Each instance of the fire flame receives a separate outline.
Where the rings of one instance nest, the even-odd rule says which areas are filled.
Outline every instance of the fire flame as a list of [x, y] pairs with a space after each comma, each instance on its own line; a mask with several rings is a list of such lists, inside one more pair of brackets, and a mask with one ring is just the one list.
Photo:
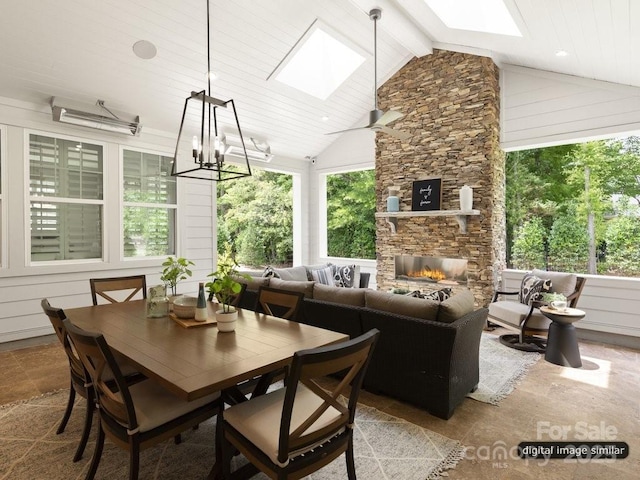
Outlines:
[[444, 273], [440, 270], [432, 270], [426, 267], [422, 269], [415, 271], [409, 271], [406, 276], [417, 278], [422, 278], [426, 277], [438, 281], [444, 280], [446, 277]]

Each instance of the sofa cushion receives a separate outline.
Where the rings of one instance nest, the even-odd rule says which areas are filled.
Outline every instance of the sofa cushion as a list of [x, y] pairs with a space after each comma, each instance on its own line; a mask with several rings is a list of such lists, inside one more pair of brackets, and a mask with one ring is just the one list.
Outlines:
[[576, 275], [571, 273], [557, 272], [552, 272], [534, 269], [532, 274], [542, 278], [551, 280], [552, 283], [551, 292], [557, 293], [561, 293], [567, 297], [575, 291], [577, 279]]
[[544, 293], [550, 292], [552, 288], [552, 282], [547, 278], [542, 278], [532, 273], [526, 273], [522, 280], [518, 298], [521, 304], [530, 305], [533, 301], [541, 301]]
[[446, 323], [451, 323], [474, 310], [475, 299], [470, 290], [464, 290], [463, 292], [457, 293], [448, 299], [440, 303], [437, 320]]
[[330, 286], [334, 286], [333, 272], [331, 266], [324, 267], [326, 268], [315, 269], [310, 271], [312, 277], [311, 280], [324, 285]]
[[294, 281], [284, 280], [277, 278], [271, 277], [269, 284], [270, 287], [288, 291], [299, 292], [303, 293], [306, 298], [313, 298], [313, 290], [315, 282], [311, 281]]
[[358, 288], [360, 283], [360, 266], [353, 264], [355, 265], [346, 265], [342, 266], [336, 265], [332, 265], [335, 286], [351, 288]]
[[374, 309], [427, 320], [434, 320], [438, 317], [439, 302], [404, 296], [390, 293], [371, 290], [365, 290], [365, 306]]
[[357, 306], [365, 306], [365, 289], [355, 289], [338, 287], [325, 285], [320, 283], [315, 283], [313, 290], [313, 299], [318, 300], [325, 301], [339, 304]]
[[240, 283], [244, 283], [247, 285], [247, 289], [252, 290], [258, 290], [262, 286], [269, 286], [270, 278], [268, 277], [262, 277], [250, 276], [249, 278], [241, 277], [234, 277], [235, 280]]

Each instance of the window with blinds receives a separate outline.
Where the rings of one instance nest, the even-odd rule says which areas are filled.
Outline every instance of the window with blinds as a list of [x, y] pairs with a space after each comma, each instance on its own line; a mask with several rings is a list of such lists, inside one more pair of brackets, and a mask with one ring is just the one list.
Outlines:
[[31, 260], [35, 262], [46, 261], [88, 259], [101, 259], [103, 250], [103, 175], [103, 147], [100, 145], [33, 134], [29, 134], [29, 140], [31, 253]]
[[176, 196], [176, 178], [171, 176], [171, 157], [124, 149], [123, 154], [123, 238], [125, 257], [167, 256], [175, 254], [177, 197]]

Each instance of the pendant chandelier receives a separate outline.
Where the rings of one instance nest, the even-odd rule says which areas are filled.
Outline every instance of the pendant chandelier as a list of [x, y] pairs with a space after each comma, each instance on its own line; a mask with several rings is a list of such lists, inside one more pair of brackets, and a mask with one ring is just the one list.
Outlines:
[[[192, 91], [190, 96], [186, 98], [177, 140], [171, 175], [178, 177], [183, 177], [215, 181], [221, 181], [244, 177], [251, 176], [251, 170], [245, 144], [233, 99], [224, 101], [211, 96], [211, 69], [209, 0], [207, 2], [207, 90], [197, 91]], [[225, 161], [225, 150], [224, 137], [218, 122], [224, 120], [225, 129], [231, 129], [234, 137], [239, 137], [242, 148], [239, 157], [245, 161], [231, 165]]]

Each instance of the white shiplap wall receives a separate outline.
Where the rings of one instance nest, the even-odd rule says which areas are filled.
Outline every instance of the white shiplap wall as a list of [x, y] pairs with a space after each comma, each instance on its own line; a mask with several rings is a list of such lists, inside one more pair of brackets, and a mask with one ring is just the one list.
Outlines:
[[[0, 269], [0, 343], [54, 332], [40, 309], [40, 300], [46, 296], [53, 305], [64, 308], [91, 305], [89, 278], [146, 273], [148, 285], [158, 284], [163, 258], [145, 260], [123, 260], [119, 251], [121, 199], [120, 181], [120, 152], [122, 147], [141, 149], [169, 156], [173, 155], [175, 136], [147, 129], [137, 138], [103, 133], [96, 130], [70, 127], [52, 122], [49, 107], [44, 108], [0, 97], [0, 124], [4, 125], [2, 142], [4, 156], [2, 175], [6, 182], [3, 186], [3, 226], [2, 237], [3, 263]], [[37, 266], [27, 266], [26, 238], [28, 234], [27, 159], [25, 136], [32, 130], [50, 135], [63, 135], [86, 141], [98, 141], [105, 145], [106, 184], [105, 199], [105, 261], [76, 264]], [[215, 233], [215, 184], [180, 178], [178, 188], [178, 205], [181, 213], [178, 217], [178, 254], [192, 259], [195, 263], [193, 280], [181, 284], [179, 288], [184, 292], [195, 291], [198, 280], [202, 280], [214, 269]]]
[[640, 88], [582, 78], [509, 65], [503, 65], [501, 69], [501, 147], [506, 150], [513, 150], [571, 143], [640, 131]]

